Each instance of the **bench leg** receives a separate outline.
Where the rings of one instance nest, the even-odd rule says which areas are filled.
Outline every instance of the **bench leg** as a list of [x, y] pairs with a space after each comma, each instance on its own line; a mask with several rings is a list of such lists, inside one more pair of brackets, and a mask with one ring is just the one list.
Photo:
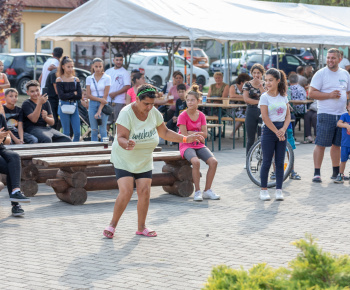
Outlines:
[[243, 126], [243, 139], [244, 137], [243, 142], [243, 147], [246, 148], [246, 132], [245, 127], [245, 123], [244, 121], [242, 128]]
[[214, 152], [214, 140], [213, 136], [215, 136], [215, 128], [211, 128], [212, 140], [212, 152]]

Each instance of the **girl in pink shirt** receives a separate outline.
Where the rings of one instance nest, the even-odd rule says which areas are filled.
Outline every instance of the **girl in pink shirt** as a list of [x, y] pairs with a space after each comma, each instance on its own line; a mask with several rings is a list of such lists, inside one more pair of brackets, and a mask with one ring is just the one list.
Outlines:
[[[214, 193], [211, 189], [212, 183], [215, 175], [218, 162], [217, 161], [212, 153], [203, 143], [195, 142], [191, 143], [180, 143], [180, 152], [183, 158], [187, 159], [192, 165], [192, 172], [195, 188], [194, 201], [201, 201], [205, 198], [214, 199], [220, 199], [220, 196]], [[193, 85], [191, 89], [186, 96], [186, 100], [188, 109], [180, 114], [178, 118], [177, 125], [179, 128], [179, 134], [186, 136], [190, 135], [196, 132], [201, 132], [205, 139], [207, 136], [207, 127], [205, 115], [202, 112], [198, 111], [198, 105], [200, 98], [200, 93], [198, 85]], [[200, 159], [201, 159], [208, 164], [209, 168], [207, 173], [205, 189], [202, 195], [200, 188]]]
[[145, 84], [145, 79], [144, 75], [139, 72], [138, 72], [134, 74], [132, 78], [133, 87], [132, 87], [127, 91], [126, 98], [126, 105], [127, 105], [136, 101], [136, 93], [138, 89], [138, 87], [144, 84]]

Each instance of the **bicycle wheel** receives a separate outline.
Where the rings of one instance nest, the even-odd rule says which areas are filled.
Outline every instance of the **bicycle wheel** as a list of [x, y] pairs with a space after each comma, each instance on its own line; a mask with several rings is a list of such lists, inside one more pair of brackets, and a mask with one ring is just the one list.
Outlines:
[[[263, 159], [261, 144], [260, 138], [259, 140], [255, 142], [249, 151], [246, 160], [246, 165], [247, 173], [249, 177], [253, 183], [260, 187], [261, 186], [260, 175], [261, 167]], [[285, 159], [284, 166], [284, 180], [286, 180], [290, 173], [293, 167], [294, 161], [294, 153], [291, 145], [287, 142]], [[269, 179], [267, 186], [269, 188], [276, 186], [276, 180]]]

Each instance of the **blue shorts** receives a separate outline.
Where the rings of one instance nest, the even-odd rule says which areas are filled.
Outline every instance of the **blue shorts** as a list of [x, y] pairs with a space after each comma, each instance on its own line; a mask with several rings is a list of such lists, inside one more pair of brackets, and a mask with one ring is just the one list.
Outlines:
[[350, 151], [350, 147], [348, 147], [342, 146], [341, 149], [341, 162], [345, 162], [349, 159]]
[[318, 114], [317, 115], [317, 124], [316, 128], [317, 134], [315, 142], [315, 144], [324, 147], [329, 147], [333, 145], [337, 146], [341, 146], [341, 137], [342, 135], [341, 128], [337, 127], [337, 123], [340, 117], [340, 115], [334, 115], [322, 113]]
[[124, 177], [133, 177], [135, 180], [143, 178], [147, 178], [152, 179], [152, 170], [146, 172], [140, 173], [134, 173], [121, 169], [119, 169], [115, 168], [115, 172], [117, 180]]

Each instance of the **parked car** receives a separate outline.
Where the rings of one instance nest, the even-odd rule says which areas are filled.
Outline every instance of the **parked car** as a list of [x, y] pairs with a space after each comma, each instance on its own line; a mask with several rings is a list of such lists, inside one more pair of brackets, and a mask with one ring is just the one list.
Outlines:
[[[35, 53], [0, 53], [0, 59], [4, 64], [4, 71], [8, 77], [11, 87], [16, 88], [20, 94], [26, 94], [26, 90], [25, 86], [27, 82], [33, 79], [34, 67]], [[48, 58], [52, 57], [52, 55], [48, 54], [37, 53], [37, 60], [36, 79], [39, 79], [44, 64]], [[86, 79], [91, 74], [89, 71], [77, 68], [75, 68], [76, 75], [80, 80], [82, 87], [85, 87]]]
[[[140, 52], [132, 55], [128, 69], [128, 71], [132, 71], [134, 69], [139, 69], [145, 76], [154, 81], [155, 85], [158, 87], [165, 85], [165, 78], [167, 77], [169, 70], [169, 62], [167, 53], [162, 53]], [[197, 75], [197, 83], [204, 85], [208, 83], [209, 79], [209, 75], [206, 70], [193, 66], [193, 73]], [[190, 63], [181, 56], [175, 55], [174, 58], [174, 65], [175, 63], [174, 71], [179, 70], [184, 74], [184, 65], [186, 61], [187, 73], [188, 75], [190, 72]]]
[[[240, 69], [246, 64], [247, 59], [252, 55], [263, 52], [260, 50], [262, 49], [251, 49], [247, 50], [241, 50], [233, 51], [232, 54], [232, 58], [228, 60], [231, 65], [230, 69], [232, 73], [232, 74], [236, 74], [244, 72], [246, 72]], [[210, 65], [210, 70], [214, 73], [218, 71], [223, 72], [226, 70], [225, 61], [223, 58], [220, 65], [220, 60], [218, 60], [214, 62]]]
[[[280, 53], [278, 54], [279, 64], [279, 69], [284, 71], [287, 76], [290, 72], [294, 71], [295, 72], [297, 67], [306, 65], [306, 63], [298, 57], [294, 55], [286, 53]], [[264, 63], [263, 65], [266, 70], [270, 68], [277, 68], [277, 53], [273, 52], [271, 57], [271, 54], [264, 54]], [[262, 54], [257, 54], [250, 57], [247, 62], [247, 70], [250, 72], [251, 67], [256, 63], [258, 63], [262, 64]]]
[[[198, 48], [194, 48], [193, 51], [193, 62], [194, 66], [204, 69], [208, 69], [209, 67], [209, 59], [208, 57], [203, 50], [203, 49]], [[178, 52], [179, 55], [185, 58], [189, 61], [190, 61], [191, 57], [191, 48], [184, 47], [184, 48], [179, 48], [177, 52]], [[185, 50], [186, 48], [186, 53], [185, 55]]]
[[[278, 50], [282, 52], [292, 54], [298, 57], [304, 61], [305, 63], [314, 67], [315, 70], [316, 68], [315, 55], [308, 49], [302, 48], [298, 49], [294, 48], [283, 48]], [[272, 49], [272, 51], [276, 51], [276, 49]]]

